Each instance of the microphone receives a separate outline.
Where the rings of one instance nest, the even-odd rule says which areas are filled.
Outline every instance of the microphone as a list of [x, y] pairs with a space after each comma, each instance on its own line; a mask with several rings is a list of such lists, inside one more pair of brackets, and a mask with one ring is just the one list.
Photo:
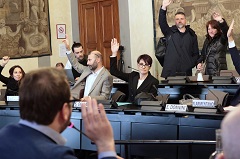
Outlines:
[[140, 71], [136, 69], [129, 66], [127, 67], [130, 68], [138, 72]]
[[223, 113], [224, 111], [224, 110], [221, 104], [219, 104], [219, 99], [215, 93], [210, 89], [209, 89], [210, 88], [206, 85], [203, 86], [208, 89], [209, 92], [211, 92], [213, 96], [217, 99], [217, 102], [215, 107], [217, 108], [217, 112], [215, 113]]
[[[160, 94], [162, 103], [162, 109], [160, 110], [164, 111], [165, 110], [166, 102], [165, 100], [164, 102], [164, 97], [160, 92], [154, 84], [153, 87], [157, 92], [159, 96]], [[159, 100], [157, 97], [155, 98], [158, 100]]]
[[69, 122], [68, 128], [72, 128], [78, 131], [79, 132], [81, 132], [79, 133], [90, 139], [85, 133], [80, 130], [76, 128], [72, 122]]

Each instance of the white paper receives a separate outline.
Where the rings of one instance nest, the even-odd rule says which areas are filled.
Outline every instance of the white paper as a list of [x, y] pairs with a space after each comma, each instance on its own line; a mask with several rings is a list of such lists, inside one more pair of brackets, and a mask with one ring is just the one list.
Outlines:
[[59, 44], [59, 57], [66, 57], [66, 49], [65, 44]]

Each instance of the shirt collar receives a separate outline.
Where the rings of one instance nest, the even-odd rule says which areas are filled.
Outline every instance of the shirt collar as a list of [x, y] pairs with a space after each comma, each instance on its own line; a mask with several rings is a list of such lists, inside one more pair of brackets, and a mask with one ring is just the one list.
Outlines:
[[97, 71], [96, 72], [92, 71], [92, 74], [96, 75], [96, 76], [101, 72], [104, 67], [103, 65], [102, 68], [101, 68]]
[[61, 145], [65, 145], [66, 141], [66, 139], [62, 137], [62, 135], [48, 126], [44, 125], [37, 124], [36, 122], [31, 122], [26, 120], [20, 119], [19, 124], [21, 124], [32, 128], [44, 134], [50, 138], [58, 144]]

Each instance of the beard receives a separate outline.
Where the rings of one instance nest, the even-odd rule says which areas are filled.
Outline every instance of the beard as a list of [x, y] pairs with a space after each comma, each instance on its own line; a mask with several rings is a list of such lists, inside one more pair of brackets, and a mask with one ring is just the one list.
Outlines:
[[95, 71], [97, 67], [97, 62], [95, 60], [94, 63], [92, 65], [88, 65], [88, 67], [89, 67], [91, 71]]
[[185, 25], [181, 23], [180, 23], [176, 25], [178, 29], [181, 29], [185, 27]]

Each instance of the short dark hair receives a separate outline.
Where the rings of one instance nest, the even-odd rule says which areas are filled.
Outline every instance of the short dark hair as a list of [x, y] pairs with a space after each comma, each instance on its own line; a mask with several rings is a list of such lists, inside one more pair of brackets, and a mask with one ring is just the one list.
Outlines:
[[179, 15], [183, 15], [186, 16], [184, 12], [178, 11], [180, 12], [175, 13], [175, 16], [181, 14]]
[[23, 119], [34, 122], [39, 123], [37, 124], [47, 125], [51, 124], [54, 119], [56, 115], [62, 108], [63, 104], [70, 100], [70, 88], [66, 78], [66, 76], [63, 70], [59, 70], [55, 68], [45, 68], [32, 71], [26, 74], [20, 85], [19, 91], [19, 95], [20, 117]]
[[211, 38], [209, 34], [208, 33], [208, 28], [210, 24], [212, 28], [217, 29], [217, 34], [216, 32], [215, 37], [220, 37], [222, 34], [221, 28], [218, 21], [214, 20], [211, 20], [207, 22], [206, 25], [206, 29], [207, 33], [206, 37], [210, 40]]
[[137, 60], [137, 63], [141, 62], [139, 61], [142, 60], [148, 65], [152, 66], [152, 60], [151, 56], [150, 56], [146, 54], [143, 54], [139, 56]]
[[16, 68], [20, 68], [22, 72], [22, 79], [25, 75], [25, 72], [22, 67], [18, 65], [16, 65], [12, 66], [9, 70], [10, 77], [11, 76], [13, 76], [14, 69]]
[[76, 48], [83, 47], [81, 43], [78, 43], [74, 42], [71, 48], [73, 53], [74, 53], [74, 48]]

